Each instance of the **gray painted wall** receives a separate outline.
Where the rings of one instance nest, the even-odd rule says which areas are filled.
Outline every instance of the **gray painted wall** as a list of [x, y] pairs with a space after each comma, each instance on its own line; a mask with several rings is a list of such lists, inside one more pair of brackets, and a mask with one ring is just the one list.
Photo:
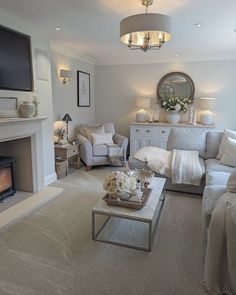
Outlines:
[[[94, 123], [95, 119], [95, 108], [94, 87], [95, 83], [94, 66], [74, 58], [63, 55], [55, 52], [51, 52], [52, 74], [53, 101], [53, 106], [54, 120], [57, 121], [62, 119], [65, 113], [69, 113], [73, 121], [69, 123], [69, 139], [73, 139], [76, 135], [76, 128], [79, 124], [84, 123]], [[78, 70], [90, 73], [90, 91], [91, 107], [77, 107], [77, 72]], [[59, 77], [59, 69], [66, 69], [72, 71], [73, 76], [71, 80], [65, 86]]]
[[195, 85], [195, 97], [217, 97], [217, 102], [216, 111], [217, 117], [216, 119], [217, 127], [222, 128], [229, 128], [236, 129], [235, 108], [236, 110], [236, 84], [235, 80], [236, 74], [236, 60], [232, 61], [221, 61], [174, 63], [167, 63], [140, 65], [126, 65], [104, 66], [96, 66], [95, 71], [96, 81], [95, 85], [96, 93], [96, 122], [102, 122], [113, 121], [121, 134], [129, 135], [129, 123], [135, 119], [136, 108], [133, 105], [134, 97], [141, 96], [153, 97], [156, 102], [156, 88], [161, 77], [170, 72], [179, 71], [186, 73], [192, 78]]

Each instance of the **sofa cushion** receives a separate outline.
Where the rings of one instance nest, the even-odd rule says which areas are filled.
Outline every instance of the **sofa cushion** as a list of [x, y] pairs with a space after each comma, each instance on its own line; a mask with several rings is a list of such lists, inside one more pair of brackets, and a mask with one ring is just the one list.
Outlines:
[[206, 186], [217, 185], [222, 185], [226, 186], [229, 178], [230, 177], [230, 173], [226, 172], [212, 171], [206, 174]]
[[199, 161], [201, 166], [202, 171], [202, 175], [204, 178], [206, 174], [205, 163], [204, 159], [203, 159], [199, 157]]
[[104, 123], [103, 127], [104, 126], [105, 133], [112, 133], [113, 137], [115, 134], [114, 124], [112, 123]]
[[236, 168], [235, 168], [232, 173], [231, 173], [227, 183], [227, 191], [230, 192], [236, 193]]
[[234, 167], [236, 167], [236, 140], [232, 139], [229, 136], [227, 139], [227, 143], [225, 148], [224, 153], [220, 160], [220, 163], [226, 165]]
[[234, 168], [232, 167], [220, 164], [219, 160], [215, 159], [208, 159], [205, 161], [206, 169], [206, 173], [213, 171], [227, 172], [230, 173], [232, 172]]
[[207, 186], [205, 187], [202, 202], [202, 209], [205, 214], [207, 214], [211, 215], [218, 201], [223, 194], [226, 193], [226, 186], [222, 185], [210, 185], [212, 186]]
[[219, 153], [218, 151], [217, 159], [221, 159], [224, 153], [225, 148], [226, 148], [228, 136], [229, 137], [233, 138], [231, 139], [236, 139], [236, 132], [228, 129], [225, 129], [219, 148]]
[[208, 159], [215, 159], [217, 156], [220, 144], [222, 139], [223, 133], [224, 132], [213, 132], [211, 131], [206, 133], [206, 153], [205, 158]]
[[96, 156], [107, 156], [108, 154], [108, 150], [107, 145], [97, 145], [93, 146], [93, 155]]
[[199, 151], [199, 156], [203, 158], [205, 157], [206, 136], [206, 135], [205, 131], [192, 128], [184, 129], [172, 128], [170, 132], [167, 145], [167, 148], [170, 152], [174, 149], [180, 150]]

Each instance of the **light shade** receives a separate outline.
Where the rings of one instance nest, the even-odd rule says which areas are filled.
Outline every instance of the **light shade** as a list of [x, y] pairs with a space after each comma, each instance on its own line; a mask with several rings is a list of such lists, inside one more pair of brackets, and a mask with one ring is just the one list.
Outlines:
[[152, 13], [147, 13], [143, 14], [139, 14], [130, 16], [122, 20], [120, 24], [120, 38], [121, 42], [128, 45], [132, 49], [141, 49], [144, 51], [154, 48], [155, 49], [159, 49], [163, 44], [171, 39], [171, 18], [167, 16], [162, 14]]
[[72, 72], [68, 70], [62, 69], [60, 69], [60, 78], [69, 79], [73, 78], [72, 77]]
[[202, 110], [208, 110], [210, 111], [215, 109], [216, 98], [205, 98], [203, 97], [199, 99], [199, 109]]
[[149, 109], [150, 107], [151, 102], [151, 98], [142, 98], [138, 97], [140, 98], [135, 98], [135, 107], [141, 109]]
[[66, 113], [63, 118], [62, 121], [66, 121], [67, 124], [69, 121], [73, 121], [72, 120], [69, 114], [67, 113]]

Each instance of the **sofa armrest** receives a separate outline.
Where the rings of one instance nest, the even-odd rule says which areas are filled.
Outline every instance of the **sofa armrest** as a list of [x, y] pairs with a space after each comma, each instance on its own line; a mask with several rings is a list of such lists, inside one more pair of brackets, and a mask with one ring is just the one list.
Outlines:
[[85, 137], [79, 134], [78, 133], [77, 137], [79, 141], [79, 145], [80, 155], [81, 160], [88, 166], [92, 166], [93, 160], [93, 151], [91, 142]]
[[118, 145], [118, 146], [122, 148], [123, 152], [123, 157], [125, 161], [126, 159], [126, 155], [128, 144], [128, 138], [126, 138], [126, 137], [116, 133], [114, 136], [114, 143]]

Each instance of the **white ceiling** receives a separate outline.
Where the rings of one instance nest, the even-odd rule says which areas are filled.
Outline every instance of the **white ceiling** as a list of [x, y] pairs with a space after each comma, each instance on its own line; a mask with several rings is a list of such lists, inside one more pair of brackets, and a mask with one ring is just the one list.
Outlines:
[[[42, 28], [50, 33], [53, 48], [66, 48], [83, 55], [91, 57], [95, 59], [97, 64], [114, 64], [147, 63], [189, 61], [221, 59], [236, 59], [236, 21], [235, 15], [236, 9], [236, 0], [154, 0], [154, 4], [150, 7], [150, 12], [164, 13], [172, 17], [173, 25], [173, 38], [158, 51], [154, 51], [145, 53], [140, 51], [131, 51], [119, 41], [119, 24], [122, 19], [127, 16], [138, 13], [143, 13], [143, 7], [140, 0], [9, 0], [0, 0], [0, 9], [31, 22], [36, 26]], [[55, 26], [60, 26], [63, 28], [61, 32], [55, 32]], [[205, 24], [199, 28], [194, 25], [199, 22]]]

